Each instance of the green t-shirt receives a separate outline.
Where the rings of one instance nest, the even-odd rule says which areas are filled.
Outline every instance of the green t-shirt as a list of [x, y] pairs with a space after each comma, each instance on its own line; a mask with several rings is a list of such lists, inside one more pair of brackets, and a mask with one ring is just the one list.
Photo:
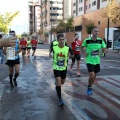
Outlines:
[[100, 49], [102, 48], [106, 48], [106, 44], [105, 43], [101, 38], [97, 38], [97, 40], [95, 41], [92, 40], [92, 38], [88, 38], [84, 40], [82, 44], [82, 47], [86, 47], [86, 52], [88, 55], [86, 57], [86, 63], [93, 64], [93, 65], [100, 64]]
[[53, 49], [54, 54], [53, 61], [53, 69], [63, 71], [61, 70], [65, 70], [67, 66], [68, 57], [69, 51], [69, 47], [67, 46], [63, 46], [65, 47], [61, 48], [58, 46], [54, 46]]
[[29, 40], [27, 40], [27, 47], [31, 47], [31, 41]]

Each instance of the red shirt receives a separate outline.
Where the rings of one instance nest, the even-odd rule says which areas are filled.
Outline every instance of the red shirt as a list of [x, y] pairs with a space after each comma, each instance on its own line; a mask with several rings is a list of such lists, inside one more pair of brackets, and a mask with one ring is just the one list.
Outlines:
[[74, 54], [80, 54], [80, 47], [82, 43], [80, 40], [74, 40], [71, 45], [72, 49]]
[[37, 45], [37, 40], [34, 39], [31, 41], [32, 47], [36, 47]]
[[27, 41], [26, 40], [22, 40], [21, 42], [20, 40], [20, 44], [23, 48], [23, 46], [26, 47], [27, 43]]

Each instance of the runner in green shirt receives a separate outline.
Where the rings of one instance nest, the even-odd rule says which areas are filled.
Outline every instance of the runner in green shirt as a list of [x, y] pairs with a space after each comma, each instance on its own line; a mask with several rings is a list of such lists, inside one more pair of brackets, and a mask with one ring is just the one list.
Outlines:
[[30, 51], [32, 44], [31, 46], [31, 41], [29, 37], [27, 39], [27, 54], [28, 58], [30, 55]]
[[[87, 93], [88, 95], [92, 94], [92, 88], [91, 88], [95, 80], [97, 72], [100, 72], [100, 50], [103, 49], [104, 49], [105, 52], [106, 50], [106, 45], [104, 41], [100, 38], [98, 38], [99, 28], [95, 26], [94, 28], [93, 26], [92, 32], [91, 30], [93, 36], [91, 38], [87, 38], [83, 41], [82, 46], [82, 53], [86, 55], [86, 62], [89, 74], [88, 85]], [[86, 53], [83, 48], [86, 47]]]
[[69, 53], [72, 55], [73, 55], [73, 53], [71, 49], [69, 48], [71, 47], [65, 46], [64, 42], [65, 44], [65, 39], [63, 34], [59, 34], [57, 37], [58, 43], [58, 45], [54, 46], [53, 49], [54, 56], [53, 57], [53, 69], [56, 82], [56, 91], [58, 95], [59, 99], [59, 106], [63, 106], [64, 105], [61, 95], [61, 84], [64, 84], [66, 76], [67, 70], [68, 61]]

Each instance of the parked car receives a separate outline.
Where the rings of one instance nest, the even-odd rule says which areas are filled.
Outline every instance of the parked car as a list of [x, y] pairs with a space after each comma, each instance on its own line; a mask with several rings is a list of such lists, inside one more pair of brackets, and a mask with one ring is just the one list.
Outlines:
[[42, 40], [38, 40], [39, 45], [40, 44], [44, 44], [44, 41]]

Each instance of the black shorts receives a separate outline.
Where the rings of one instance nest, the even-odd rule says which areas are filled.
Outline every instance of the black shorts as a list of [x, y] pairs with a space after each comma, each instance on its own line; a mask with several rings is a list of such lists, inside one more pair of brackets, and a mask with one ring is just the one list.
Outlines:
[[36, 48], [37, 47], [32, 47], [32, 51], [33, 49], [35, 52]]
[[6, 64], [10, 67], [14, 67], [14, 65], [19, 64], [20, 64], [20, 59], [19, 58], [15, 60], [7, 60]]
[[89, 72], [96, 72], [94, 73], [100, 72], [100, 64], [92, 65], [94, 64], [87, 64], [88, 73]]
[[21, 48], [22, 50], [26, 50], [26, 46], [25, 48]]
[[27, 47], [27, 51], [29, 49], [31, 49], [31, 47]]
[[56, 70], [54, 70], [54, 74], [55, 78], [57, 77], [61, 77], [63, 79], [67, 78], [66, 77], [67, 69], [62, 71]]
[[80, 62], [81, 58], [81, 54], [74, 54], [74, 58], [72, 58], [72, 62], [75, 62], [75, 59], [79, 60]]

